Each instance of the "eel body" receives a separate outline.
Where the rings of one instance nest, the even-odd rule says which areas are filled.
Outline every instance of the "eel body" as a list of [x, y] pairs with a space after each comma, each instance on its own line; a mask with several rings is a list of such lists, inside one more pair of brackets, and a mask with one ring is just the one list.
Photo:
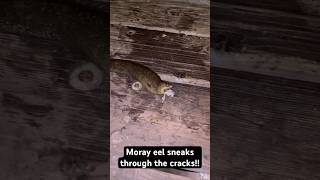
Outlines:
[[111, 60], [110, 67], [110, 71], [121, 73], [125, 74], [138, 81], [150, 92], [154, 94], [164, 94], [167, 90], [171, 89], [172, 86], [161, 80], [161, 79], [158, 74], [157, 74], [149, 68], [140, 64], [131, 61], [123, 60]]

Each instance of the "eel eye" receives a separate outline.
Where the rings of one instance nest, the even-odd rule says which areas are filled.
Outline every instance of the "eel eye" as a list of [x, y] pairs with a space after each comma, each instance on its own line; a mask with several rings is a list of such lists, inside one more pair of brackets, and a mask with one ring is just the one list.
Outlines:
[[170, 85], [166, 84], [164, 88], [163, 87], [164, 91], [171, 89], [173, 87]]

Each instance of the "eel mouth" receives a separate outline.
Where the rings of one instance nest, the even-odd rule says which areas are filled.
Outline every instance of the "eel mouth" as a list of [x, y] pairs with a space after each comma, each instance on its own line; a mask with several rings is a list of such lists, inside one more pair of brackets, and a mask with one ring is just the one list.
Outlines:
[[173, 86], [170, 85], [166, 83], [161, 83], [159, 88], [159, 92], [160, 94], [164, 94], [166, 91], [170, 90]]

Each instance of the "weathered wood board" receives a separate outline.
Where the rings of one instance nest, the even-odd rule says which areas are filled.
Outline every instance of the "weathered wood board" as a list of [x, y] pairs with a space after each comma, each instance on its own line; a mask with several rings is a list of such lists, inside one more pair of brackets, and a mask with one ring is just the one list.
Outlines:
[[[110, 54], [112, 59], [129, 60], [142, 64], [154, 70], [164, 80], [172, 83], [177, 96], [173, 98], [167, 98], [164, 104], [161, 103], [161, 96], [152, 95], [144, 91], [136, 92], [130, 89], [126, 79], [112, 72], [111, 79], [111, 145], [111, 179], [209, 179], [210, 159], [210, 128], [209, 108], [210, 66], [209, 53], [210, 49], [209, 36], [209, 1], [182, 1], [178, 0], [158, 1], [137, 0], [129, 1], [117, 1], [110, 1], [111, 20], [110, 31]], [[198, 145], [203, 147], [203, 167], [199, 169], [193, 169], [196, 173], [188, 173], [185, 177], [150, 169], [119, 169], [117, 164], [118, 158], [123, 156], [123, 147], [131, 145], [140, 146], [165, 145], [173, 146], [182, 145]]]
[[188, 35], [192, 35], [204, 37], [209, 37], [210, 31], [210, 15], [209, 0], [203, 0], [199, 1], [195, 0], [152, 0], [154, 1], [146, 0], [135, 0], [129, 1], [119, 0], [115, 0], [110, 2], [110, 24], [120, 24], [125, 26], [134, 27], [138, 27], [151, 30], [157, 30], [167, 32], [178, 33], [182, 33]]
[[[293, 56], [318, 61], [319, 53], [319, 32], [320, 18], [315, 14], [305, 14], [296, 12], [292, 12], [288, 9], [284, 8], [279, 1], [272, 1], [273, 6], [267, 6], [267, 1], [259, 1], [250, 6], [239, 5], [249, 3], [242, 3], [230, 0], [225, 2], [215, 1], [211, 3], [212, 7], [211, 17], [213, 21], [211, 28], [212, 28], [213, 43], [212, 45], [215, 49], [222, 50], [229, 52], [254, 53], [258, 54], [264, 52], [280, 54], [289, 56]], [[288, 7], [289, 8], [295, 7], [291, 3]]]
[[214, 68], [214, 74], [213, 79], [214, 83], [212, 104], [211, 108], [213, 112], [212, 116], [211, 129], [213, 140], [213, 147], [211, 152], [212, 158], [212, 174], [214, 179], [250, 179], [315, 180], [320, 178], [320, 174], [318, 170], [320, 169], [320, 130], [320, 123], [319, 119], [320, 115], [320, 99], [320, 84], [256, 74], [219, 68]]
[[209, 45], [210, 45], [209, 38], [157, 31], [138, 28], [128, 27], [115, 25], [111, 25], [110, 34], [110, 45], [111, 49], [110, 52], [112, 58], [134, 61], [148, 66], [161, 75], [169, 76], [166, 80], [178, 83], [188, 84], [205, 87], [209, 87], [210, 74]]
[[213, 40], [211, 60], [214, 67], [213, 71], [212, 106], [212, 117], [211, 129], [213, 142], [212, 147], [212, 178], [220, 180], [227, 179], [312, 180], [319, 179], [320, 159], [320, 125], [319, 120], [320, 96], [319, 91], [320, 87], [319, 40], [320, 25], [319, 10], [319, 2], [306, 0], [291, 1], [287, 0], [282, 1], [270, 0], [249, 1], [233, 0], [216, 0], [211, 3], [212, 7], [211, 15], [212, 21], [211, 27]]
[[[110, 133], [111, 179], [131, 179], [135, 180], [146, 179], [200, 179], [205, 177], [209, 180], [210, 160], [210, 96], [208, 88], [184, 85], [174, 84], [174, 91], [176, 91], [176, 97], [168, 98], [162, 104], [160, 95], [154, 95], [144, 91], [135, 91], [130, 88], [126, 78], [111, 72], [111, 91], [110, 102], [111, 122]], [[118, 169], [118, 158], [123, 156], [123, 150], [124, 146], [190, 146], [188, 145], [202, 146], [203, 159], [202, 168], [193, 170], [198, 172], [191, 177], [187, 177], [172, 175], [165, 173], [160, 173], [156, 170], [134, 169]]]
[[268, 75], [273, 76], [281, 77], [289, 79], [307, 81], [309, 82], [320, 83], [320, 62], [318, 61], [291, 56], [285, 56], [280, 54], [262, 53], [246, 53], [226, 52], [219, 50], [213, 50], [212, 48], [211, 57], [212, 61], [215, 67], [230, 69]]
[[76, 179], [83, 177], [105, 179], [107, 175], [107, 141], [108, 131], [107, 112], [108, 108], [106, 99], [107, 95], [106, 87], [102, 83], [99, 88], [91, 91], [80, 91], [72, 88], [69, 83], [70, 73], [80, 64], [88, 59], [78, 54], [74, 54], [57, 42], [35, 37], [21, 36], [5, 33], [0, 33], [0, 120], [0, 179], [6, 179], [10, 180], [17, 179]]
[[253, 1], [233, 0], [216, 0], [211, 2], [212, 4], [219, 3], [233, 4], [234, 5], [250, 8], [263, 9], [267, 9], [285, 13], [285, 12], [290, 13], [294, 15], [309, 16], [315, 16], [320, 15], [319, 11], [320, 3], [319, 1], [307, 0], [298, 0], [294, 1], [290, 0], [284, 0], [280, 1], [274, 0], [263, 0]]
[[[98, 8], [108, 4], [98, 0], [81, 0], [81, 3], [76, 3], [80, 0], [69, 0], [65, 1], [55, 0], [11, 0], [9, 1], [0, 1], [0, 32], [6, 32], [16, 34], [23, 36], [32, 36], [56, 41], [72, 50], [74, 54], [78, 53], [87, 56], [87, 61], [92, 61], [100, 65], [106, 72], [106, 60], [108, 57], [109, 47], [106, 42], [109, 41], [108, 20], [108, 13], [101, 13]], [[95, 10], [92, 6], [97, 7]], [[107, 7], [105, 10], [109, 10]]]

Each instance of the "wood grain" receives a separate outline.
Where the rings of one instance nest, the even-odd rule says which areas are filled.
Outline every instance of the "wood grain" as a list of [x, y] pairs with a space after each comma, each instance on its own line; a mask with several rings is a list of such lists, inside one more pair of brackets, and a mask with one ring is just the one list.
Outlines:
[[[203, 175], [209, 178], [210, 160], [210, 130], [209, 89], [193, 86], [173, 84], [174, 91], [176, 92], [176, 96], [172, 98], [168, 97], [164, 103], [161, 103], [161, 96], [152, 94], [146, 91], [135, 91], [129, 88], [128, 78], [119, 76], [115, 73], [111, 73], [111, 88], [110, 104], [111, 120], [110, 133], [111, 175], [111, 179], [126, 179], [128, 178], [137, 180], [142, 178], [147, 179], [161, 179], [165, 178], [176, 179], [201, 179]], [[202, 169], [191, 169], [197, 172], [194, 176], [188, 177], [173, 175], [166, 173], [160, 173], [154, 170], [134, 169], [119, 169], [117, 164], [118, 158], [123, 156], [123, 150], [124, 146], [176, 146], [193, 145], [202, 147], [203, 158]]]
[[320, 158], [320, 146], [319, 119], [320, 113], [319, 84], [295, 80], [291, 80], [275, 77], [256, 74], [219, 68], [215, 68], [213, 79], [214, 83], [212, 105], [212, 121], [211, 125], [213, 141], [212, 155], [213, 159], [212, 171], [214, 179], [235, 179], [276, 179], [315, 180], [320, 178], [319, 170]]
[[119, 0], [115, 0], [110, 2], [110, 12], [111, 24], [121, 24], [127, 26], [134, 27], [138, 27], [151, 30], [159, 30], [167, 32], [177, 33], [181, 33], [189, 35], [194, 35], [198, 36], [209, 37], [210, 30], [209, 27], [210, 18], [209, 16], [210, 12], [209, 7], [209, 1], [170, 1], [172, 0], [161, 1], [157, 0], [153, 1], [145, 0], [123, 1]]
[[32, 37], [22, 36], [0, 32], [0, 110], [1, 118], [0, 125], [1, 153], [0, 158], [1, 172], [0, 179], [37, 179], [41, 177], [50, 179], [54, 178], [58, 179], [77, 178], [81, 176], [94, 176], [100, 173], [102, 177], [106, 177], [106, 170], [98, 172], [94, 171], [101, 166], [106, 168], [107, 148], [106, 138], [108, 133], [107, 112], [108, 108], [106, 98], [107, 94], [106, 89], [103, 85], [97, 89], [90, 91], [80, 91], [72, 88], [69, 84], [69, 75], [78, 65], [86, 61], [86, 57], [73, 53], [55, 41]]
[[300, 80], [309, 82], [320, 83], [320, 62], [312, 60], [291, 56], [285, 56], [280, 54], [262, 53], [243, 53], [225, 52], [218, 50], [212, 49], [211, 57], [214, 67], [243, 71], [273, 76], [296, 80]]
[[[209, 66], [210, 68], [209, 53], [209, 38], [205, 38], [194, 36], [190, 36], [172, 33], [168, 33], [159, 31], [154, 31], [138, 28], [134, 28], [122, 26], [111, 25], [110, 35], [111, 40], [110, 45], [111, 49], [110, 52], [112, 58], [130, 60], [146, 65], [156, 71], [157, 73], [164, 74], [187, 79], [194, 79], [200, 82], [204, 80], [209, 84], [210, 75]], [[172, 77], [168, 79], [174, 82], [180, 82]], [[194, 85], [200, 84], [197, 81]]]
[[261, 8], [246, 6], [241, 6], [236, 3], [213, 2], [212, 4], [213, 8], [213, 12], [211, 15], [214, 22], [214, 26], [212, 26], [213, 34], [213, 47], [216, 49], [220, 49], [229, 52], [256, 53], [256, 54], [265, 52], [290, 56], [294, 56], [318, 61], [319, 53], [319, 36], [320, 28], [319, 30], [320, 21], [319, 17], [313, 16], [303, 15], [296, 13], [289, 13], [285, 11], [281, 11], [267, 8], [268, 7]]
[[[50, 39], [54, 41], [59, 42], [70, 49], [74, 54], [81, 53], [81, 56], [87, 56], [87, 61], [91, 61], [99, 64], [101, 68], [107, 69], [106, 60], [108, 56], [109, 48], [108, 44], [105, 42], [109, 40], [109, 33], [107, 22], [109, 13], [102, 13], [82, 4], [91, 4], [86, 0], [81, 3], [72, 2], [77, 0], [70, 0], [66, 1], [54, 0], [14, 0], [10, 1], [0, 1], [0, 32], [4, 32], [16, 34], [23, 36], [31, 36], [46, 39]], [[91, 2], [94, 7], [96, 1]], [[16, 12], [13, 15], [12, 12]]]
[[223, 3], [235, 5], [250, 8], [265, 9], [272, 10], [284, 13], [289, 13], [297, 15], [310, 16], [312, 16], [319, 15], [319, 11], [316, 9], [319, 8], [319, 3], [318, 1], [306, 0], [298, 0], [294, 1], [290, 0], [284, 0], [280, 1], [274, 0], [264, 0], [252, 1], [232, 0], [215, 0], [215, 1], [211, 3]]

